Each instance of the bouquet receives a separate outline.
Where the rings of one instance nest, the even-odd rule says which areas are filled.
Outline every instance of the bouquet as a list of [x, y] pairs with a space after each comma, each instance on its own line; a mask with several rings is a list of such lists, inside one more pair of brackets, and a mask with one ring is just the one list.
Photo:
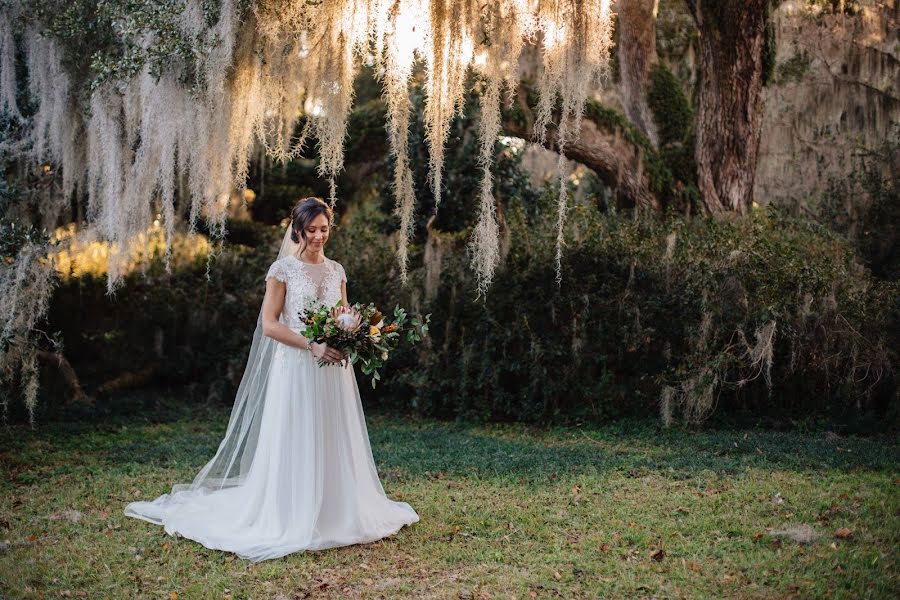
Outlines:
[[[426, 315], [423, 320], [409, 317], [404, 309], [398, 306], [394, 310], [392, 319], [386, 322], [384, 316], [372, 303], [365, 305], [358, 303], [345, 307], [342, 301], [333, 307], [322, 306], [307, 309], [300, 315], [306, 327], [303, 335], [311, 342], [323, 343], [340, 351], [347, 353], [351, 364], [360, 363], [363, 374], [371, 377], [371, 382], [373, 389], [381, 377], [379, 372], [392, 353], [404, 338], [407, 344], [414, 345], [427, 335], [431, 315]], [[319, 367], [329, 363], [319, 360]]]

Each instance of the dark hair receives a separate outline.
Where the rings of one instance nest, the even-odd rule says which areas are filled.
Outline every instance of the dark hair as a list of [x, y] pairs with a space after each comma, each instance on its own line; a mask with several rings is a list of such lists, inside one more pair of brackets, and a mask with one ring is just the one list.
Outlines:
[[321, 199], [316, 197], [309, 197], [299, 200], [292, 211], [292, 225], [291, 238], [294, 243], [300, 244], [302, 239], [305, 243], [305, 230], [308, 224], [318, 216], [323, 214], [328, 218], [329, 227], [333, 221], [333, 212], [329, 205]]

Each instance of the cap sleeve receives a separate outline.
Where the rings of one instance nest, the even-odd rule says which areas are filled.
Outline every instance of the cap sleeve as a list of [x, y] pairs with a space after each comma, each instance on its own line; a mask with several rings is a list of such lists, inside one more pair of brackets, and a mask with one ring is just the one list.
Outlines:
[[341, 282], [345, 282], [347, 281], [347, 277], [345, 271], [343, 267], [339, 262], [338, 265], [338, 269], [340, 277]]
[[287, 282], [287, 278], [283, 261], [277, 259], [270, 267], [266, 275], [265, 279], [267, 280], [271, 278], [274, 278], [283, 283]]

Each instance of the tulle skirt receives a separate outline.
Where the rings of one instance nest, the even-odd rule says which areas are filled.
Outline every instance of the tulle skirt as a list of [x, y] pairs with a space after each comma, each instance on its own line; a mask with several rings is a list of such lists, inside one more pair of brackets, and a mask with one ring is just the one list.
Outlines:
[[298, 551], [316, 550], [375, 541], [398, 532], [403, 526], [417, 522], [420, 518], [408, 503], [388, 500], [376, 472], [353, 368], [337, 366], [318, 367], [308, 352], [279, 344], [271, 363], [256, 450], [245, 479], [237, 486], [214, 490], [177, 487], [151, 502], [134, 502], [125, 507], [125, 515], [164, 526], [166, 533], [190, 538], [209, 548], [229, 551], [254, 562], [276, 558]]

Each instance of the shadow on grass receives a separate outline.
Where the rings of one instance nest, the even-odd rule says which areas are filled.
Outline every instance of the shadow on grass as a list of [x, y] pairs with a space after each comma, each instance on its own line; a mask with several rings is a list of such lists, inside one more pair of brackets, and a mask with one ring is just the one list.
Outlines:
[[796, 471], [841, 470], [893, 471], [897, 469], [900, 450], [895, 442], [886, 438], [842, 438], [830, 435], [757, 431], [751, 432], [712, 431], [708, 432], [660, 431], [651, 423], [638, 423], [624, 430], [619, 426], [584, 429], [572, 428], [546, 431], [518, 426], [512, 435], [502, 429], [436, 424], [400, 424], [388, 417], [378, 417], [371, 422], [370, 433], [374, 453], [384, 469], [399, 469], [413, 476], [434, 472], [481, 477], [523, 477], [527, 479], [541, 479], [554, 475], [624, 471], [636, 476], [656, 472], [674, 479], [691, 477], [704, 470], [722, 475], [735, 474], [749, 468]]
[[[483, 425], [436, 422], [374, 412], [368, 415], [370, 441], [381, 473], [396, 479], [430, 477], [440, 472], [448, 476], [518, 480], [523, 483], [538, 483], [548, 478], [614, 472], [637, 476], [655, 473], [671, 479], [685, 479], [706, 471], [716, 475], [734, 475], [748, 468], [797, 471], [845, 470], [897, 471], [900, 445], [890, 437], [841, 437], [826, 433], [775, 432], [758, 430], [689, 432], [681, 429], [660, 430], [653, 422], [621, 422], [599, 427], [545, 429], [521, 425]], [[91, 411], [71, 412], [62, 418], [42, 422], [33, 430], [14, 426], [0, 432], [0, 443], [12, 460], [22, 467], [39, 466], [54, 454], [64, 463], [68, 457], [91, 456], [96, 462], [129, 471], [142, 465], [200, 467], [215, 453], [228, 420], [229, 407], [205, 404], [157, 391], [132, 395]]]

